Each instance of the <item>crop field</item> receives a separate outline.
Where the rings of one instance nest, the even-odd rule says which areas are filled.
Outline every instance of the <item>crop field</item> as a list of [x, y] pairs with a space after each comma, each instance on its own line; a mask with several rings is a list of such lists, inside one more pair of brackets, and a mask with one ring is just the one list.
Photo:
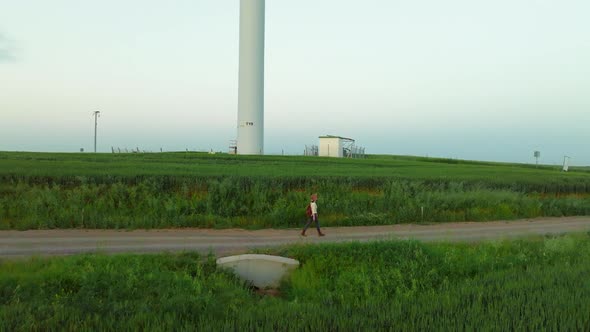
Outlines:
[[67, 330], [189, 330], [210, 331], [233, 330], [284, 331], [435, 330], [571, 330], [590, 331], [590, 234], [576, 234], [559, 237], [538, 237], [520, 240], [474, 244], [425, 244], [413, 241], [395, 241], [291, 246], [263, 251], [298, 259], [302, 264], [273, 296], [260, 294], [227, 271], [217, 269], [213, 257], [201, 257], [194, 253], [147, 255], [85, 255], [46, 259], [35, 258], [25, 261], [0, 261], [0, 331]]
[[286, 156], [237, 156], [222, 154], [185, 153], [119, 154], [71, 154], [0, 152], [0, 229], [103, 228], [238, 227], [245, 228], [280, 228], [301, 226], [309, 194], [315, 192], [319, 194], [319, 210], [322, 226], [375, 225], [416, 222], [477, 221], [554, 216], [590, 215], [590, 173], [587, 168], [572, 168], [568, 173], [560, 172], [558, 167], [464, 161], [460, 160], [394, 156], [372, 156], [359, 160]]
[[296, 177], [332, 177], [359, 178], [360, 183], [369, 178], [398, 178], [422, 180], [435, 180], [444, 179], [458, 181], [486, 181], [499, 185], [506, 184], [535, 185], [546, 186], [551, 190], [550, 184], [572, 185], [578, 180], [590, 181], [590, 169], [583, 167], [572, 167], [570, 173], [560, 173], [560, 167], [541, 165], [536, 169], [534, 165], [484, 162], [449, 159], [380, 155], [370, 155], [363, 159], [347, 159], [294, 156], [234, 156], [236, 155], [180, 152], [173, 153], [109, 154], [0, 152], [0, 175], [3, 180], [14, 179], [54, 179], [75, 181], [76, 177], [80, 180], [94, 178], [101, 182], [123, 180], [131, 181], [147, 177], [220, 177], [229, 176], [275, 178]]

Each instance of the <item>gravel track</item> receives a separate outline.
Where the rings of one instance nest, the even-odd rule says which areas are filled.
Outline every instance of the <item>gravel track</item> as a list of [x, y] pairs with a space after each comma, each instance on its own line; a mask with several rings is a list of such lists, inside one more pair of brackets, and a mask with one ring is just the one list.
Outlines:
[[305, 238], [299, 235], [300, 229], [267, 229], [250, 231], [239, 229], [214, 230], [210, 229], [176, 229], [154, 230], [41, 230], [19, 231], [0, 231], [0, 258], [24, 258], [32, 256], [66, 255], [95, 252], [106, 253], [142, 253], [192, 251], [203, 253], [213, 252], [217, 256], [244, 253], [252, 249], [299, 243], [316, 243], [354, 241], [368, 241], [388, 239], [414, 239], [422, 241], [458, 241], [467, 242], [503, 239], [543, 234], [557, 234], [590, 231], [590, 217], [543, 218], [507, 221], [446, 223], [424, 225], [420, 224], [410, 224], [383, 226], [334, 227], [321, 228], [328, 235], [320, 238], [314, 229], [309, 229]]

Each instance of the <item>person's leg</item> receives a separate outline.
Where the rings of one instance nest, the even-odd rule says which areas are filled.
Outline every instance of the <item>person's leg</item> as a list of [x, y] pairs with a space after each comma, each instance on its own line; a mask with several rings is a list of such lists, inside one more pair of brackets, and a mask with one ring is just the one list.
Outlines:
[[313, 217], [315, 218], [314, 219], [316, 226], [317, 231], [319, 236], [324, 236], [325, 234], [321, 232], [319, 219], [318, 219], [317, 215]]
[[308, 228], [312, 222], [313, 220], [314, 219], [310, 217], [308, 220], [301, 233], [302, 236], [306, 236], [305, 233]]

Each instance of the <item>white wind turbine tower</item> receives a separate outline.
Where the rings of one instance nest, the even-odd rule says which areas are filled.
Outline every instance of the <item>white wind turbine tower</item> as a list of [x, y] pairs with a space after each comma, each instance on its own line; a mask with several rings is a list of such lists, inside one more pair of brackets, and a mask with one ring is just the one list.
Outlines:
[[249, 155], [264, 154], [264, 47], [265, 25], [265, 0], [240, 0], [240, 39], [238, 109], [238, 120], [237, 153]]

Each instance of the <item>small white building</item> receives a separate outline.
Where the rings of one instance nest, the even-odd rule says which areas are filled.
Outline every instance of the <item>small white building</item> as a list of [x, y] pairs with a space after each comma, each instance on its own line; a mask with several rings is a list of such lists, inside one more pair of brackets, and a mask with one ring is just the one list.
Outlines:
[[345, 148], [349, 146], [355, 144], [353, 139], [337, 136], [329, 135], [319, 136], [319, 157], [334, 157], [341, 158], [347, 156], [345, 152]]

